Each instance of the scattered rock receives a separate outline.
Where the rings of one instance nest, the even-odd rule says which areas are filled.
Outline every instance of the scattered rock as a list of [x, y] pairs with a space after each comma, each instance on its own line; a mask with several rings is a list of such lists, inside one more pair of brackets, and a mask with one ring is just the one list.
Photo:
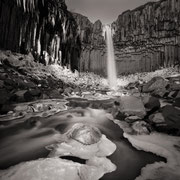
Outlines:
[[11, 111], [13, 111], [14, 107], [13, 105], [7, 104], [2, 104], [4, 105], [0, 104], [0, 114], [6, 114]]
[[153, 112], [159, 109], [161, 105], [159, 99], [155, 97], [151, 96], [146, 96], [142, 97], [142, 98], [144, 105], [145, 109], [146, 107], [146, 111], [148, 111]]
[[16, 86], [16, 82], [14, 80], [10, 79], [5, 79], [4, 82], [5, 85], [15, 87]]
[[164, 78], [160, 77], [155, 77], [150, 80], [150, 81], [143, 85], [142, 92], [147, 93], [152, 92], [156, 90], [156, 91], [159, 90], [163, 90], [168, 84], [168, 80], [167, 82]]
[[68, 87], [64, 89], [64, 94], [68, 96], [73, 92], [73, 89], [70, 87]]
[[162, 113], [159, 112], [159, 113], [152, 114], [149, 118], [150, 122], [156, 126], [158, 126], [163, 125], [163, 127], [166, 123], [165, 122], [165, 118], [164, 118]]
[[26, 101], [31, 101], [35, 99], [40, 97], [41, 95], [41, 91], [38, 89], [34, 89], [30, 90], [29, 89], [26, 93], [25, 91], [24, 97]]
[[152, 124], [154, 125], [155, 129], [161, 132], [163, 132], [169, 134], [177, 135], [179, 133], [180, 129], [180, 109], [177, 108], [171, 105], [167, 105], [161, 109], [161, 113], [157, 113], [153, 115], [151, 115], [149, 119]]
[[133, 123], [142, 119], [137, 116], [130, 116], [126, 118], [125, 117], [125, 121], [129, 123]]
[[125, 87], [128, 91], [129, 90], [133, 89], [138, 88], [138, 87], [140, 83], [137, 81], [136, 82], [130, 83]]
[[4, 89], [0, 89], [0, 105], [4, 104], [8, 101], [10, 96], [8, 92]]
[[57, 89], [53, 89], [55, 90], [51, 90], [48, 94], [50, 98], [57, 98], [57, 99], [62, 97], [59, 90]]
[[176, 98], [174, 104], [173, 102], [173, 106], [180, 108], [180, 97], [178, 98]]
[[135, 133], [139, 135], [148, 134], [150, 134], [150, 128], [151, 130], [150, 125], [149, 126], [146, 122], [142, 121], [137, 121], [133, 123], [132, 128]]
[[25, 96], [24, 96], [27, 91], [28, 90], [20, 90], [18, 91], [11, 96], [11, 101], [16, 102], [25, 102], [26, 101]]

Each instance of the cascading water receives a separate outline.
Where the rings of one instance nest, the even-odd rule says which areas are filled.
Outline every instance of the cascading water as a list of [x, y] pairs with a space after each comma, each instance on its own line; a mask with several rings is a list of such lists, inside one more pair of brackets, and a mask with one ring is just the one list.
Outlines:
[[110, 89], [116, 90], [117, 88], [117, 77], [115, 61], [114, 50], [112, 36], [112, 30], [110, 25], [106, 25], [105, 28], [105, 35], [107, 47], [107, 70], [109, 85]]

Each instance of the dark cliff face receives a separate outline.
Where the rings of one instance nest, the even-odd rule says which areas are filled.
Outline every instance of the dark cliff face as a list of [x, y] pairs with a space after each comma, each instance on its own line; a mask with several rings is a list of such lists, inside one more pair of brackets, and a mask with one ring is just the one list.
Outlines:
[[162, 0], [158, 2], [151, 2], [137, 8], [131, 11], [127, 11], [120, 15], [116, 21], [112, 24], [115, 31], [114, 39], [114, 43], [116, 51], [116, 56], [118, 67], [119, 73], [132, 73], [138, 71], [149, 71], [154, 70], [162, 66], [168, 66], [173, 65], [179, 63], [180, 59], [180, 0]]
[[81, 50], [80, 43], [77, 31], [77, 25], [71, 13], [68, 11], [64, 0], [30, 0], [32, 1], [24, 0], [1, 0], [0, 3], [0, 47], [6, 49], [12, 50], [12, 51], [24, 53], [33, 52], [37, 60], [44, 61], [45, 64], [54, 63], [59, 63], [63, 65], [71, 66], [72, 69], [77, 69]]
[[[33, 52], [36, 59], [46, 64], [54, 64], [58, 63], [64, 66], [69, 66], [72, 70], [77, 69], [81, 71], [88, 71], [103, 75], [106, 75], [106, 46], [105, 39], [103, 35], [103, 26], [100, 19], [93, 24], [87, 17], [76, 13], [72, 13], [68, 11], [64, 0], [0, 0], [0, 48], [9, 49], [13, 51], [25, 53]], [[158, 2], [150, 2], [131, 11], [129, 10], [119, 15], [116, 21], [111, 24], [114, 31], [114, 43], [117, 68], [118, 74], [151, 71], [163, 67], [179, 64], [180, 58], [180, 0], [162, 0]]]
[[78, 30], [82, 46], [81, 56], [80, 61], [80, 70], [85, 72], [87, 71], [96, 73], [102, 75], [106, 75], [106, 45], [105, 40], [103, 34], [103, 26], [100, 20], [97, 20], [94, 24], [86, 17], [80, 14], [74, 13], [73, 12], [73, 17], [74, 17], [76, 21], [78, 26]]

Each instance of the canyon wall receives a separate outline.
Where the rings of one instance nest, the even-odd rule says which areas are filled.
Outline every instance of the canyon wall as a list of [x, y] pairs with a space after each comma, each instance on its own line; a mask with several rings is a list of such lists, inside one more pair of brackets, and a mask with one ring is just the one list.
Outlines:
[[78, 65], [80, 57], [81, 43], [77, 31], [77, 25], [71, 13], [68, 11], [64, 0], [2, 0], [0, 2], [0, 49], [8, 49], [16, 52], [27, 53], [32, 52], [36, 60], [42, 62], [46, 64], [54, 63], [58, 63], [62, 65], [71, 67], [71, 69], [78, 69]]
[[106, 56], [107, 58], [106, 51], [106, 43], [103, 34], [103, 26], [100, 20], [97, 20], [94, 24], [86, 17], [82, 15], [77, 13], [73, 13], [73, 17], [74, 17], [78, 25], [78, 31], [80, 38], [82, 47], [80, 60], [79, 67], [80, 71], [87, 72], [93, 72], [100, 75], [104, 75], [105, 76], [107, 74], [106, 69]]
[[[32, 52], [36, 60], [48, 64], [59, 64], [74, 69], [85, 72], [93, 72], [101, 75], [106, 76], [106, 60], [107, 54], [102, 22], [99, 20], [92, 24], [87, 17], [76, 13], [72, 13], [68, 11], [64, 0], [0, 0], [0, 49], [8, 49], [16, 52], [27, 53]], [[179, 64], [180, 60], [180, 0], [160, 0], [162, 1], [148, 3], [133, 10], [122, 13], [112, 25], [116, 60], [118, 74], [126, 74], [138, 72], [152, 71], [162, 67], [166, 67]]]
[[[118, 74], [126, 74], [138, 72], [144, 72], [153, 71], [162, 67], [166, 67], [179, 65], [180, 61], [180, 0], [163, 0], [156, 2], [150, 2], [133, 10], [129, 10], [119, 15], [116, 21], [112, 23], [112, 29], [114, 33], [113, 40], [114, 41], [116, 65]], [[103, 36], [103, 25], [99, 20], [93, 24], [88, 19], [88, 18], [76, 13], [72, 14], [77, 22], [82, 44], [82, 48], [80, 62], [80, 71], [91, 71], [102, 75], [106, 75], [106, 48], [105, 39]]]
[[180, 0], [162, 0], [158, 2], [150, 2], [131, 11], [129, 10], [121, 14], [117, 19], [112, 25], [114, 32], [114, 42], [116, 58], [118, 74], [122, 74], [138, 72], [151, 71], [157, 69], [161, 67], [166, 67], [176, 65], [180, 63]]

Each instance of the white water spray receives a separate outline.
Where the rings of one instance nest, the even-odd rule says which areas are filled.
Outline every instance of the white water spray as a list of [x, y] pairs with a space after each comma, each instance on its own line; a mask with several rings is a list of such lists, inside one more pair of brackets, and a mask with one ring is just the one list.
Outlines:
[[107, 46], [107, 72], [108, 76], [109, 86], [111, 89], [116, 90], [117, 88], [117, 77], [115, 61], [114, 50], [112, 36], [112, 30], [110, 25], [106, 25], [105, 28], [105, 32], [106, 32], [105, 34]]

